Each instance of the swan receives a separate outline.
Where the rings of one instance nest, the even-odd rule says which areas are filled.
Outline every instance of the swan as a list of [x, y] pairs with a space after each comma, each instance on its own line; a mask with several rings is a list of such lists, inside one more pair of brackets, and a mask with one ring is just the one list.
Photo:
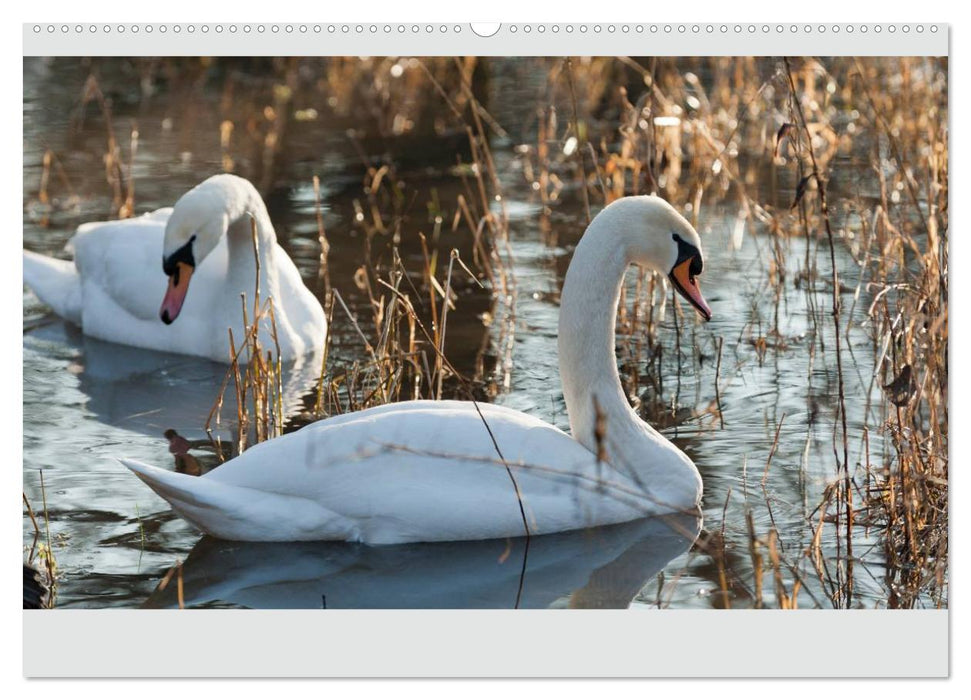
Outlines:
[[542, 421], [503, 406], [455, 401], [407, 401], [333, 417], [257, 445], [204, 476], [192, 477], [127, 459], [120, 460], [196, 528], [221, 539], [253, 541], [341, 540], [376, 545], [437, 541], [476, 540], [547, 534], [625, 522], [653, 515], [693, 511], [700, 503], [703, 485], [697, 468], [682, 451], [637, 416], [623, 392], [614, 353], [616, 309], [626, 270], [633, 263], [668, 275], [674, 286], [707, 321], [712, 316], [694, 278], [704, 269], [700, 240], [693, 227], [664, 200], [651, 196], [621, 198], [603, 209], [590, 224], [575, 250], [562, 290], [558, 340], [559, 364], [572, 436]]
[[[243, 315], [240, 294], [245, 293], [251, 309], [257, 277], [251, 222], [255, 221], [258, 241], [261, 301], [272, 296], [281, 359], [287, 361], [324, 347], [327, 320], [319, 302], [305, 286], [295, 265], [278, 242], [261, 196], [249, 181], [227, 173], [210, 177], [183, 195], [172, 208], [164, 208], [132, 219], [82, 224], [67, 246], [75, 254], [72, 262], [23, 251], [24, 282], [56, 313], [95, 338], [141, 348], [205, 357], [223, 363], [230, 361], [227, 328], [232, 328], [237, 344], [243, 337]], [[260, 326], [263, 347], [275, 347], [267, 320]]]

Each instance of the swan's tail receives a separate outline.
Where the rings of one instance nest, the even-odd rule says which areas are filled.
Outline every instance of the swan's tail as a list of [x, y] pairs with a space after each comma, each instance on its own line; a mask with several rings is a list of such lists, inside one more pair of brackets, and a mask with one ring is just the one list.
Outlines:
[[23, 275], [24, 283], [29, 286], [41, 301], [52, 308], [60, 316], [78, 325], [82, 322], [82, 299], [80, 277], [74, 262], [55, 259], [25, 250], [23, 254]]
[[310, 499], [238, 486], [204, 476], [197, 477], [151, 466], [131, 459], [120, 459], [121, 463], [132, 471], [159, 495], [168, 502], [177, 513], [195, 527], [211, 535], [225, 539], [247, 541], [294, 541], [316, 539], [330, 539], [337, 540], [354, 539], [355, 529], [347, 519], [328, 510]]

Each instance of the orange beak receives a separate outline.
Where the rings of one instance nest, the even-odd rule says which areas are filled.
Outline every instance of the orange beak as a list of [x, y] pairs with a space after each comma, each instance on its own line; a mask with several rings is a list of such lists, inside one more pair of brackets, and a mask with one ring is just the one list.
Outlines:
[[194, 270], [193, 266], [183, 262], [177, 262], [174, 272], [170, 275], [168, 286], [160, 310], [160, 318], [166, 324], [171, 324], [177, 317], [181, 311], [188, 289], [190, 280]]
[[690, 273], [691, 257], [673, 268], [669, 277], [679, 293], [693, 305], [706, 321], [710, 321], [712, 314], [711, 310], [701, 293], [694, 276]]

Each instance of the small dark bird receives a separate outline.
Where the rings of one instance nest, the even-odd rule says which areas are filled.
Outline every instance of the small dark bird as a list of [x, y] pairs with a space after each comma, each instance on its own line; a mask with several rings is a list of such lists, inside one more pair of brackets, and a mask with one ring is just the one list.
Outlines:
[[188, 452], [193, 445], [188, 440], [181, 436], [173, 429], [169, 429], [165, 431], [164, 436], [169, 442], [169, 452], [174, 455], [175, 465], [176, 472], [187, 474], [193, 476], [201, 476], [202, 472], [201, 466], [196, 458]]
[[910, 364], [905, 364], [900, 370], [898, 375], [890, 384], [883, 386], [889, 400], [894, 404], [901, 407], [906, 406], [913, 396], [916, 390], [912, 375], [912, 368]]

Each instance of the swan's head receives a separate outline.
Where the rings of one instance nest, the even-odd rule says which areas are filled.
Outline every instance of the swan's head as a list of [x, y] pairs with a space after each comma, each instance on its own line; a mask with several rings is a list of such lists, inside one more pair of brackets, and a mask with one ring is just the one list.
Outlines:
[[658, 196], [634, 196], [620, 199], [604, 209], [600, 216], [606, 214], [617, 219], [611, 226], [622, 231], [626, 237], [632, 262], [667, 276], [675, 288], [698, 312], [706, 321], [711, 319], [712, 311], [702, 295], [696, 278], [703, 272], [704, 262], [700, 239], [694, 228], [677, 210]]
[[215, 176], [205, 181], [182, 196], [177, 202], [166, 224], [163, 244], [162, 267], [170, 281], [160, 309], [160, 319], [167, 324], [172, 323], [178, 315], [185, 300], [191, 278], [196, 268], [213, 250], [225, 234], [230, 223], [229, 203], [232, 201], [234, 182], [226, 179], [233, 176]]

